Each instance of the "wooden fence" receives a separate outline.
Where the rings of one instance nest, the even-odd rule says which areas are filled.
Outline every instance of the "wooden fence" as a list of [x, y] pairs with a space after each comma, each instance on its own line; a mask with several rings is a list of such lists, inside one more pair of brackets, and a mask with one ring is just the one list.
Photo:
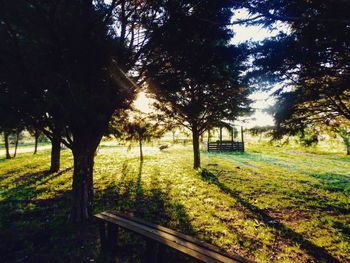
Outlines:
[[215, 142], [209, 142], [208, 145], [208, 152], [213, 152], [218, 151], [216, 152], [225, 151], [230, 151], [228, 152], [235, 151], [244, 152], [244, 142], [228, 141], [219, 141]]

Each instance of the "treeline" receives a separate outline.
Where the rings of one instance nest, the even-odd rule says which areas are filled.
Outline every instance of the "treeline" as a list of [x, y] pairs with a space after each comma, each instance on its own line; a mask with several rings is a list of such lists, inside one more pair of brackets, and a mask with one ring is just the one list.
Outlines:
[[[4, 144], [5, 152], [5, 158], [8, 159], [15, 158], [17, 154], [17, 152], [18, 146], [22, 139], [23, 139], [23, 135], [24, 131], [17, 128], [18, 129], [9, 130], [11, 129], [5, 129], [2, 131], [2, 135]], [[34, 144], [33, 155], [37, 154], [38, 147], [38, 143], [41, 142], [46, 142], [47, 140], [42, 133], [41, 134], [39, 130], [27, 127], [25, 131], [27, 131], [34, 140]], [[14, 153], [11, 157], [10, 150], [10, 145], [14, 143]]]

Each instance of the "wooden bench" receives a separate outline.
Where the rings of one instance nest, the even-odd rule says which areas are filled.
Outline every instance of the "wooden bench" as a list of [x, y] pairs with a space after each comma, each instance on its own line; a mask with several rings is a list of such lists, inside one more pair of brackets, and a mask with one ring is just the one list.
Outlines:
[[[110, 247], [111, 249], [115, 249], [118, 230], [118, 226], [143, 236], [147, 238], [148, 242], [148, 253], [157, 258], [156, 252], [158, 245], [161, 244], [181, 252], [191, 257], [204, 262], [251, 262], [237, 255], [230, 255], [217, 247], [181, 233], [159, 225], [152, 224], [138, 218], [115, 212], [111, 213], [103, 212], [94, 216], [98, 220], [100, 231], [100, 236], [102, 247]], [[156, 259], [150, 260], [147, 261], [156, 262]]]

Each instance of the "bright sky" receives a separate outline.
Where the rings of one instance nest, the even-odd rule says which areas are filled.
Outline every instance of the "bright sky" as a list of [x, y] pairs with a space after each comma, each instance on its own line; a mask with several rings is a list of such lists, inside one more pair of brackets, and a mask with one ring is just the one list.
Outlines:
[[[242, 125], [249, 128], [256, 126], [274, 125], [273, 117], [262, 110], [266, 109], [274, 104], [274, 100], [271, 95], [272, 92], [256, 92], [251, 95], [251, 97], [255, 101], [251, 106], [255, 109], [255, 113], [249, 118], [245, 118], [237, 123], [237, 125]], [[232, 26], [232, 30], [233, 30], [235, 34], [232, 40], [232, 44], [238, 44], [249, 40], [256, 41], [260, 41], [268, 37], [272, 37], [278, 33], [277, 29], [273, 31], [260, 27], [262, 26], [250, 26], [246, 27], [239, 24]], [[150, 106], [151, 102], [150, 99], [147, 98], [145, 93], [141, 92], [137, 97], [133, 105], [138, 109], [146, 113], [153, 112]], [[236, 13], [233, 20], [242, 19], [248, 18], [250, 16], [246, 10], [241, 10]], [[285, 26], [279, 25], [282, 30], [286, 31]]]

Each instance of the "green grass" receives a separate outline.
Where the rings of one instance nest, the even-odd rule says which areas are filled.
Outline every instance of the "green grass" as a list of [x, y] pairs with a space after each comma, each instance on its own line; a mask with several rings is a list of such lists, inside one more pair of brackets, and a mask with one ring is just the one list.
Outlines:
[[[329, 262], [333, 260], [344, 262], [350, 261], [350, 158], [340, 154], [308, 153], [303, 151], [254, 145], [249, 147], [246, 154], [202, 154], [203, 170], [193, 171], [191, 147], [175, 146], [161, 152], [155, 147], [146, 147], [144, 164], [140, 165], [136, 148], [128, 152], [126, 147], [101, 147], [96, 158], [94, 182], [95, 192], [95, 212], [114, 210], [131, 213], [146, 220], [169, 227], [194, 236], [232, 252], [260, 262], [297, 262], [320, 261]], [[30, 262], [81, 262], [93, 260], [102, 262], [97, 231], [94, 224], [79, 226], [68, 223], [72, 169], [72, 156], [67, 149], [62, 155], [62, 172], [48, 175], [49, 151], [42, 151], [36, 156], [24, 153], [11, 160], [0, 159], [0, 251], [7, 261]], [[120, 245], [124, 252], [139, 254], [142, 249], [139, 239], [126, 236]]]

